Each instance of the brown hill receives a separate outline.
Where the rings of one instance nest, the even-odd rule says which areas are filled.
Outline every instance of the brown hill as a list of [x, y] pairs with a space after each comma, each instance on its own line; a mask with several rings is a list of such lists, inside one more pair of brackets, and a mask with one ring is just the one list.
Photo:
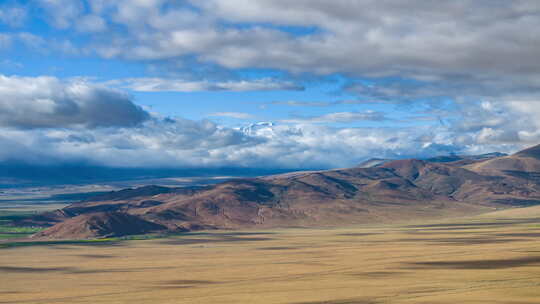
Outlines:
[[[540, 160], [536, 151], [540, 150], [539, 146], [509, 156], [499, 157], [470, 164], [432, 162], [411, 159], [386, 162], [380, 166], [322, 171], [297, 172], [260, 178], [234, 180], [203, 188], [179, 189], [149, 187], [109, 193], [102, 200], [77, 203], [56, 212], [45, 214], [35, 218], [36, 223], [55, 225], [37, 236], [49, 238], [83, 238], [101, 236], [136, 234], [163, 229], [170, 231], [263, 227], [318, 226], [390, 222], [448, 216], [467, 215], [513, 206], [540, 204], [540, 181], [537, 177]], [[522, 166], [505, 167], [509, 160], [527, 163]]]
[[145, 233], [162, 231], [166, 229], [164, 226], [144, 220], [136, 216], [131, 215], [127, 213], [113, 212], [99, 212], [79, 215], [68, 219], [34, 235], [33, 237], [38, 238], [63, 239], [83, 239], [103, 237], [116, 237], [128, 235], [145, 234]]
[[526, 157], [530, 157], [538, 159], [540, 159], [540, 145], [536, 145], [520, 151], [514, 154], [516, 156]]
[[540, 145], [538, 145], [521, 151], [509, 156], [490, 159], [486, 161], [467, 166], [468, 169], [475, 171], [482, 171], [487, 172], [491, 171], [508, 172], [540, 172]]

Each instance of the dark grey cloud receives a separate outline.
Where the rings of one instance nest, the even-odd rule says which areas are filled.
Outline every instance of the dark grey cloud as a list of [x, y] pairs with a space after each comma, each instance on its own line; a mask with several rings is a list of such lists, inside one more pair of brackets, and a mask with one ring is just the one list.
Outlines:
[[85, 127], [89, 128], [100, 127], [132, 127], [140, 124], [150, 118], [150, 114], [132, 102], [129, 95], [121, 91], [89, 83], [83, 80], [63, 81], [53, 77], [11, 77], [0, 75], [0, 125], [6, 127], [23, 128], [21, 129], [45, 128]]

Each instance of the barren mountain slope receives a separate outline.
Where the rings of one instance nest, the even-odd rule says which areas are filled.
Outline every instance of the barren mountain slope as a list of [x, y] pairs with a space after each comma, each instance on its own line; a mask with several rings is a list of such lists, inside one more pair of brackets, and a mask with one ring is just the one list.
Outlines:
[[166, 229], [164, 226], [147, 221], [139, 217], [131, 215], [127, 213], [113, 212], [99, 212], [95, 213], [83, 214], [65, 220], [44, 231], [40, 232], [32, 237], [36, 238], [65, 239], [79, 239], [92, 238], [97, 236], [102, 237], [114, 237], [139, 234], [162, 231]]
[[[233, 228], [302, 226], [319, 226], [406, 221], [416, 219], [461, 215], [482, 212], [515, 205], [520, 206], [540, 203], [540, 184], [536, 176], [536, 168], [540, 168], [539, 146], [509, 156], [499, 157], [472, 164], [460, 166], [453, 163], [431, 162], [413, 159], [393, 161], [369, 168], [356, 168], [322, 171], [298, 172], [261, 178], [239, 179], [201, 188], [180, 188], [176, 189], [151, 187], [121, 191], [103, 196], [104, 200], [75, 203], [58, 212], [45, 214], [35, 220], [55, 225], [38, 236], [43, 237], [97, 237], [109, 235], [118, 235], [117, 231], [121, 225], [101, 225], [102, 229], [78, 230], [77, 226], [86, 225], [95, 218], [89, 215], [99, 213], [103, 221], [113, 220], [109, 214], [129, 214], [130, 224], [136, 218], [159, 226], [144, 230], [159, 231], [158, 227], [166, 227], [168, 231]], [[506, 171], [508, 160], [527, 163]]]

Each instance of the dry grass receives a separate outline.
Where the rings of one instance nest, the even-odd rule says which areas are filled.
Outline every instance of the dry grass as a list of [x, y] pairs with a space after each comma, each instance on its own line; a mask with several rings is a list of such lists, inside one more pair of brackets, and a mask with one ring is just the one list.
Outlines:
[[256, 232], [202, 233], [174, 238], [123, 242], [108, 246], [56, 245], [0, 249], [0, 303], [276, 303], [317, 304], [399, 303], [453, 304], [458, 303], [498, 303], [513, 304], [540, 303], [540, 262], [539, 221], [535, 213], [520, 210], [503, 212], [477, 218], [402, 226], [376, 226], [336, 229], [293, 229]]

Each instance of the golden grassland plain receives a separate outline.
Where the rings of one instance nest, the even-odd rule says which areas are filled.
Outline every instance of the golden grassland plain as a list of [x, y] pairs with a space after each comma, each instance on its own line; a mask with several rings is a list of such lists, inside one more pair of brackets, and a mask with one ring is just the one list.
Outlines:
[[97, 242], [0, 248], [0, 303], [277, 303], [314, 304], [419, 303], [433, 304], [478, 303], [532, 304], [540, 302], [540, 206], [496, 212], [486, 215], [435, 222], [333, 229], [287, 229], [264, 231], [236, 231], [195, 233], [158, 239], [111, 242]]

